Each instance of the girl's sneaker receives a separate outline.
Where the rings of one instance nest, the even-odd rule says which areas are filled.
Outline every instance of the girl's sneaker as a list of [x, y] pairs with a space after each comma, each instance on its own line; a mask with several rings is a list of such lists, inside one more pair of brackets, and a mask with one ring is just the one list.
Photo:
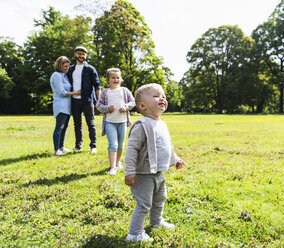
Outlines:
[[118, 162], [116, 165], [116, 168], [119, 169], [123, 169], [123, 167], [122, 162]]
[[111, 168], [109, 174], [110, 175], [116, 175], [116, 168]]
[[145, 232], [144, 230], [141, 234], [136, 235], [128, 234], [126, 238], [126, 241], [131, 242], [144, 241], [148, 242], [152, 242], [153, 240], [153, 238], [150, 238]]

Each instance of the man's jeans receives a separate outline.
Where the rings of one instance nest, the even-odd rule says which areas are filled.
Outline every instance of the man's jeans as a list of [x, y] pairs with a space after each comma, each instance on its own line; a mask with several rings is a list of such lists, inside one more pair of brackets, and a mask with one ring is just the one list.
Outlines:
[[115, 152], [117, 151], [122, 152], [124, 144], [124, 140], [125, 140], [127, 126], [126, 122], [120, 123], [115, 123], [106, 121], [105, 127], [105, 131], [107, 136], [109, 145], [108, 147], [108, 151], [112, 151]]
[[56, 118], [56, 124], [55, 129], [53, 133], [54, 150], [56, 151], [60, 148], [64, 147], [64, 143], [66, 131], [69, 123], [70, 117], [70, 115], [62, 113], [59, 113]]
[[97, 139], [96, 134], [96, 129], [94, 117], [94, 104], [95, 103], [91, 102], [87, 104], [81, 104], [81, 100], [72, 98], [71, 106], [72, 110], [73, 118], [74, 122], [75, 136], [76, 139], [75, 144], [75, 148], [81, 149], [83, 140], [82, 135], [82, 113], [84, 113], [85, 118], [88, 128], [90, 141], [90, 147], [92, 148], [96, 148], [96, 143]]

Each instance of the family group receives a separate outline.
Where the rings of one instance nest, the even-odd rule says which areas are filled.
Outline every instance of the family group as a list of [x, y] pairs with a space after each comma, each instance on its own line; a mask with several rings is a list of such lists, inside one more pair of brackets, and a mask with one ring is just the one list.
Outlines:
[[[150, 225], [156, 227], [161, 226], [165, 228], [174, 229], [174, 225], [165, 221], [163, 217], [163, 209], [167, 196], [166, 184], [163, 172], [168, 170], [170, 166], [175, 166], [177, 170], [183, 167], [184, 161], [175, 154], [168, 129], [166, 124], [160, 117], [167, 108], [168, 104], [163, 88], [158, 84], [151, 83], [142, 86], [135, 91], [135, 98], [126, 87], [121, 86], [123, 82], [120, 69], [116, 68], [107, 69], [106, 78], [109, 87], [102, 91], [98, 74], [95, 68], [86, 62], [87, 50], [84, 46], [77, 46], [74, 52], [76, 62], [73, 66], [67, 57], [61, 56], [57, 59], [54, 66], [55, 70], [50, 79], [51, 86], [53, 93], [53, 110], [56, 123], [53, 135], [54, 150], [57, 157], [72, 151], [64, 147], [65, 136], [72, 110], [75, 133], [75, 146], [74, 151], [82, 151], [82, 112], [84, 114], [88, 129], [90, 141], [90, 152], [93, 154], [97, 153], [96, 144], [97, 140], [94, 113], [95, 108], [103, 114], [102, 135], [106, 135], [108, 140], [108, 154], [110, 165], [110, 175], [116, 175], [116, 170], [123, 168], [121, 160], [127, 128], [131, 126], [124, 158], [125, 184], [129, 186], [136, 201], [136, 205], [132, 215], [127, 241], [149, 241], [153, 240], [144, 232], [144, 224], [146, 216], [149, 212]], [[130, 117], [130, 110], [136, 106], [143, 116], [132, 125]]]

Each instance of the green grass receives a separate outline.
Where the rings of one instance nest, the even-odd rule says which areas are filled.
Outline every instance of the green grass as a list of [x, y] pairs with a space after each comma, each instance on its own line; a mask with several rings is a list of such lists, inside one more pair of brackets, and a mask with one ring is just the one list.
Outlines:
[[[155, 229], [148, 228], [148, 218], [146, 224], [146, 232], [155, 240], [150, 244], [127, 244], [125, 240], [128, 230], [131, 216], [135, 203], [129, 189], [124, 183], [124, 175], [122, 170], [114, 177], [108, 176], [107, 138], [101, 136], [101, 124], [102, 116], [96, 116], [96, 123], [98, 131], [98, 154], [93, 156], [89, 153], [87, 128], [84, 123], [83, 153], [71, 153], [64, 157], [53, 157], [52, 134], [55, 122], [52, 116], [0, 116], [0, 247], [221, 247], [283, 247], [284, 211], [283, 203], [284, 133], [284, 115], [198, 115], [164, 114], [163, 118], [168, 125], [176, 152], [187, 164], [182, 170], [176, 171], [173, 167], [165, 174], [168, 188], [168, 198], [164, 210], [164, 216], [177, 226], [175, 230]], [[73, 123], [71, 119], [66, 138], [66, 148], [74, 148]], [[132, 116], [133, 121], [141, 116]]]

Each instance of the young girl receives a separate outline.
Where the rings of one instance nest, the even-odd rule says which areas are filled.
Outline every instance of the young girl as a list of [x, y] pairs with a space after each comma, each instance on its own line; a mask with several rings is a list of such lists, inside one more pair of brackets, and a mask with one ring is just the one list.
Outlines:
[[131, 110], [135, 105], [134, 97], [130, 91], [125, 87], [121, 87], [123, 80], [121, 76], [121, 71], [117, 68], [111, 68], [107, 70], [106, 79], [109, 85], [109, 88], [103, 90], [97, 103], [97, 108], [100, 112], [104, 114], [103, 118], [102, 129], [102, 136], [107, 135], [109, 145], [108, 148], [108, 153], [110, 165], [110, 175], [116, 175], [116, 170], [122, 168], [122, 164], [120, 161], [123, 149], [127, 126], [131, 126], [130, 114], [129, 110]]

